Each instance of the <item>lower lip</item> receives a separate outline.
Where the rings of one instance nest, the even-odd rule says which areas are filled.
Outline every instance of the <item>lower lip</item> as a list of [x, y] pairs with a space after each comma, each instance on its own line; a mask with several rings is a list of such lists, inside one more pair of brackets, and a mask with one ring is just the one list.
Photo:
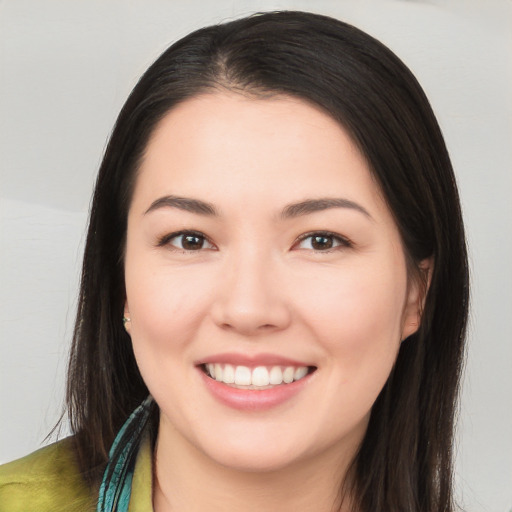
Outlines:
[[293, 383], [278, 385], [274, 387], [262, 390], [241, 389], [232, 387], [224, 383], [215, 380], [207, 376], [199, 367], [199, 371], [207, 388], [216, 399], [222, 403], [232, 408], [247, 411], [264, 411], [280, 405], [291, 399], [301, 391], [309, 382], [311, 374]]

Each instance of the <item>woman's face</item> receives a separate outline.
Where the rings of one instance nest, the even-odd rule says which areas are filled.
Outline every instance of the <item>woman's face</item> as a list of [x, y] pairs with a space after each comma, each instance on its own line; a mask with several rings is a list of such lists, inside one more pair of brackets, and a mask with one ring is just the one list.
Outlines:
[[127, 316], [131, 318], [128, 328], [141, 374], [161, 410], [160, 439], [225, 466], [247, 470], [271, 470], [320, 457], [327, 453], [351, 456], [364, 435], [371, 407], [393, 367], [401, 340], [416, 330], [418, 319], [418, 286], [408, 281], [404, 252], [397, 228], [364, 159], [343, 128], [323, 112], [300, 100], [284, 97], [257, 99], [226, 93], [210, 93], [185, 101], [166, 115], [153, 134], [141, 166], [129, 212], [125, 267]]

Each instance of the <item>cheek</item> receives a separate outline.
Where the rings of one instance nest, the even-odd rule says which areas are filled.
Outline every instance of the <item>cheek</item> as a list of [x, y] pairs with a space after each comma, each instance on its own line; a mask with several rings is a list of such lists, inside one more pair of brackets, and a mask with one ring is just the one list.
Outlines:
[[359, 279], [353, 276], [327, 291], [310, 296], [310, 306], [306, 322], [310, 330], [314, 332], [315, 338], [322, 347], [324, 356], [319, 365], [327, 372], [326, 389], [332, 400], [326, 405], [329, 409], [326, 413], [333, 429], [345, 428], [367, 417], [374, 403], [385, 384], [396, 360], [398, 352], [404, 293], [403, 288], [392, 281], [378, 282], [374, 279]]
[[178, 272], [162, 269], [158, 271], [147, 271], [151, 266], [131, 266], [127, 263], [126, 274], [126, 280], [127, 300], [132, 320], [132, 328], [131, 335], [137, 357], [142, 357], [147, 353], [155, 351], [154, 355], [155, 359], [166, 354], [171, 355], [182, 348], [199, 328], [211, 301], [211, 293], [203, 276], [199, 274]]
[[406, 286], [406, 277], [399, 272], [372, 271], [372, 267], [368, 265], [359, 270], [355, 268], [348, 272], [332, 273], [329, 281], [317, 280], [317, 286], [309, 288], [310, 292], [303, 295], [305, 301], [301, 308], [304, 313], [305, 322], [314, 333], [317, 340], [343, 369], [343, 376], [354, 375], [371, 367], [375, 370], [381, 364], [387, 368], [392, 365], [399, 345]]

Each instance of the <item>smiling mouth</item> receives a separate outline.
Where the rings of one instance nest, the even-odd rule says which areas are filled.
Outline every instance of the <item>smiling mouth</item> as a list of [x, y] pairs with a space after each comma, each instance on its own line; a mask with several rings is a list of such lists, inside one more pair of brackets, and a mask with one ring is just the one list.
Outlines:
[[217, 381], [238, 389], [263, 390], [282, 385], [290, 384], [304, 378], [316, 370], [316, 367], [310, 366], [257, 366], [253, 368], [228, 364], [211, 363], [201, 365], [201, 368], [207, 376]]

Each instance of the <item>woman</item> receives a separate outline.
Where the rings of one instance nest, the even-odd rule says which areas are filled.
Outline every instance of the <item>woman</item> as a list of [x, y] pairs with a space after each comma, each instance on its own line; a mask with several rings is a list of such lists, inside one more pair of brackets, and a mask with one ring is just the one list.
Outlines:
[[295, 11], [257, 15], [195, 32], [170, 47], [144, 74], [120, 113], [100, 169], [91, 212], [68, 381], [68, 408], [74, 436], [4, 467], [0, 473], [0, 510], [229, 510], [452, 511], [452, 447], [454, 414], [463, 355], [468, 302], [468, 275], [463, 227], [454, 176], [439, 127], [421, 88], [406, 67], [383, 45], [350, 25], [322, 16]]

